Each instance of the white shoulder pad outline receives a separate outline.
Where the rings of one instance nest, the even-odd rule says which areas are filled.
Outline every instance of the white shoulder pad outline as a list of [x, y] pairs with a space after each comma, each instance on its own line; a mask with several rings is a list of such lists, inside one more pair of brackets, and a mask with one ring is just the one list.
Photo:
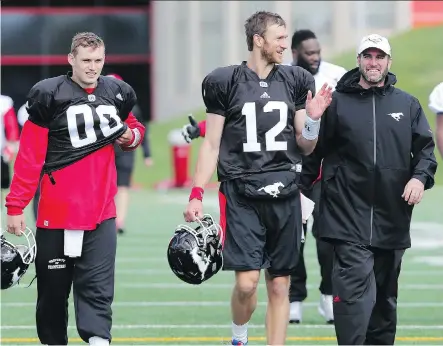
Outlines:
[[436, 114], [443, 114], [443, 82], [442, 82], [435, 87], [431, 93], [429, 97], [429, 102], [428, 106], [431, 110], [433, 112]]
[[13, 106], [13, 101], [11, 97], [4, 95], [0, 95], [0, 111], [2, 116], [8, 112]]

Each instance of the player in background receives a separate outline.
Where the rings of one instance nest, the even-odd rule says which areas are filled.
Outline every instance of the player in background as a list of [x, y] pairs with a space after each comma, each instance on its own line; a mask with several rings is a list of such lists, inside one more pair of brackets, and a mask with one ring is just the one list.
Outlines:
[[17, 149], [19, 137], [19, 131], [16, 113], [13, 107], [13, 99], [5, 95], [0, 95], [0, 127], [1, 173], [1, 189], [8, 189], [10, 185], [10, 169], [9, 164], [13, 159]]
[[[129, 205], [129, 190], [135, 163], [135, 151], [124, 151], [116, 143], [115, 148], [115, 157], [117, 173], [117, 186], [118, 188], [116, 197], [117, 219], [116, 217], [117, 231], [120, 234], [124, 234], [125, 222]], [[151, 156], [147, 130], [148, 130], [146, 123], [145, 125], [145, 135], [142, 141], [141, 146], [143, 150], [144, 160], [145, 167], [151, 167], [153, 163]], [[140, 123], [144, 122], [141, 110], [139, 106], [135, 105], [131, 112]], [[106, 75], [120, 80], [124, 80], [117, 74], [114, 73]]]
[[[303, 161], [303, 167], [302, 171], [301, 182], [304, 187], [303, 193], [315, 203], [313, 215], [312, 232], [316, 242], [317, 256], [320, 269], [321, 279], [319, 287], [320, 293], [320, 299], [318, 310], [328, 323], [332, 323], [334, 319], [333, 312], [332, 279], [331, 281], [332, 269], [333, 247], [328, 243], [323, 241], [317, 237], [318, 233], [318, 224], [321, 184], [321, 172], [315, 159], [310, 156], [306, 156]], [[299, 66], [305, 69], [313, 75], [317, 89], [326, 82], [334, 89], [340, 79], [346, 72], [345, 68], [324, 61], [321, 57], [321, 46], [314, 32], [310, 30], [299, 30], [293, 33], [291, 47], [293, 58], [291, 65]], [[300, 323], [302, 320], [302, 303], [307, 297], [307, 273], [304, 258], [304, 243], [302, 243], [300, 252], [301, 256], [296, 268], [291, 275], [290, 298], [290, 314], [289, 319], [290, 323]], [[307, 229], [307, 224], [304, 224], [305, 236]]]
[[205, 137], [201, 146], [194, 178], [194, 184], [184, 216], [187, 223], [203, 216], [203, 201], [204, 188], [216, 168], [220, 185], [220, 223], [224, 233], [224, 270], [235, 271], [235, 284], [231, 299], [232, 319], [232, 345], [245, 345], [248, 340], [247, 327], [257, 302], [256, 290], [262, 269], [264, 269], [268, 295], [266, 327], [268, 345], [281, 345], [285, 343], [289, 308], [289, 297], [290, 274], [298, 262], [302, 231], [300, 192], [297, 184], [301, 173], [302, 155], [309, 155], [315, 147], [322, 114], [331, 101], [332, 90], [325, 84], [313, 99], [315, 88], [314, 78], [304, 69], [293, 66], [281, 65], [284, 50], [288, 48], [286, 24], [278, 14], [267, 12], [257, 12], [247, 19], [245, 25], [246, 40], [250, 54], [247, 60], [238, 65], [217, 68], [205, 77], [202, 84], [202, 94], [207, 113]]
[[[310, 165], [311, 160], [304, 159], [302, 174], [302, 181], [306, 181], [308, 189], [304, 191], [305, 195], [315, 202], [314, 217], [312, 228], [313, 234], [316, 238], [317, 256], [320, 267], [321, 279], [319, 290], [321, 294], [318, 310], [328, 323], [333, 322], [332, 284], [331, 280], [332, 270], [332, 246], [316, 237], [317, 224], [315, 216], [318, 212], [319, 200], [321, 185], [320, 173], [317, 164]], [[303, 67], [314, 76], [317, 92], [326, 81], [334, 89], [339, 79], [347, 72], [344, 68], [321, 60], [321, 46], [315, 34], [309, 30], [298, 30], [293, 34], [291, 46], [293, 61], [290, 65]], [[302, 303], [307, 297], [307, 274], [304, 259], [304, 243], [301, 243], [300, 260], [291, 276], [290, 298], [290, 314], [289, 319], [290, 323], [300, 323], [302, 319]], [[182, 131], [183, 136], [188, 143], [196, 138], [205, 136], [206, 128], [206, 121], [196, 122], [193, 117], [189, 116], [189, 124], [183, 126]], [[307, 224], [303, 225], [306, 234]]]
[[436, 138], [437, 146], [441, 156], [443, 157], [443, 82], [435, 87], [431, 93], [429, 97], [429, 107], [431, 111], [435, 113], [437, 117], [436, 120]]
[[83, 341], [92, 345], [109, 345], [111, 341], [112, 311], [111, 306], [114, 295], [114, 275], [116, 248], [116, 209], [114, 199], [117, 191], [114, 146], [115, 141], [124, 150], [135, 150], [142, 140], [145, 129], [130, 113], [136, 102], [136, 95], [132, 88], [123, 81], [100, 75], [105, 61], [105, 46], [103, 40], [93, 33], [79, 33], [73, 37], [68, 61], [73, 70], [69, 74], [43, 80], [34, 85], [28, 94], [27, 101], [29, 117], [23, 128], [10, 191], [6, 198], [7, 218], [7, 231], [19, 236], [25, 228], [24, 210], [32, 198], [40, 181], [41, 196], [38, 207], [36, 241], [38, 250], [35, 263], [37, 282], [36, 320], [38, 337], [42, 344], [67, 345], [68, 299], [72, 285], [76, 314], [77, 330]]

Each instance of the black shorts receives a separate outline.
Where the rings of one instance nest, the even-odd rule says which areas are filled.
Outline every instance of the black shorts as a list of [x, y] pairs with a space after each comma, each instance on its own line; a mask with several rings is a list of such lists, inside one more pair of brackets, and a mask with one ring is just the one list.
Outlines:
[[134, 168], [134, 164], [135, 158], [133, 152], [123, 152], [120, 150], [116, 155], [115, 159], [117, 172], [117, 186], [124, 186], [129, 187], [132, 174]]
[[8, 189], [10, 186], [10, 177], [9, 164], [4, 161], [2, 156], [1, 159], [1, 189]]
[[257, 199], [248, 197], [238, 191], [237, 183], [232, 180], [221, 183], [219, 194], [221, 219], [220, 223], [224, 232], [224, 244], [223, 248], [224, 264], [223, 270], [244, 271], [266, 269], [273, 276], [288, 276], [298, 264], [302, 232], [301, 200], [299, 191], [284, 198]]

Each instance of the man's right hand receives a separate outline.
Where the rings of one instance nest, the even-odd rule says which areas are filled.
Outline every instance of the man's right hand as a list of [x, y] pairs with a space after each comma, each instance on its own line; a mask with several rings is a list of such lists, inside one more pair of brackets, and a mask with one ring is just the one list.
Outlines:
[[201, 219], [203, 216], [203, 208], [202, 201], [200, 201], [200, 200], [195, 198], [190, 201], [189, 202], [184, 213], [184, 218], [186, 222], [192, 222], [197, 220], [195, 219]]
[[18, 236], [21, 236], [25, 230], [26, 229], [25, 218], [24, 214], [19, 215], [7, 215], [7, 232], [14, 234]]
[[189, 143], [194, 139], [200, 137], [200, 129], [197, 122], [196, 121], [192, 115], [188, 116], [190, 124], [186, 125], [183, 126], [182, 130], [182, 134], [187, 143]]

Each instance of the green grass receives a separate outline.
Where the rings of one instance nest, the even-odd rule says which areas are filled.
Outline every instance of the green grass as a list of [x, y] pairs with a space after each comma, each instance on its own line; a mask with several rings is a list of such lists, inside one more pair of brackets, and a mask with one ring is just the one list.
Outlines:
[[[160, 193], [147, 190], [131, 191], [131, 205], [127, 222], [128, 233], [118, 238], [118, 254], [116, 268], [116, 291], [113, 309], [114, 317], [113, 344], [228, 344], [230, 333], [230, 315], [229, 302], [233, 277], [231, 273], [221, 272], [201, 286], [193, 286], [182, 283], [169, 269], [165, 255], [168, 242], [177, 224], [182, 223], [182, 211], [187, 201], [187, 192]], [[443, 275], [443, 243], [441, 235], [443, 230], [443, 218], [439, 202], [443, 187], [426, 192], [424, 200], [415, 210], [413, 232], [413, 249], [406, 251], [399, 288], [399, 306], [398, 313], [399, 323], [397, 344], [443, 344]], [[13, 288], [1, 292], [1, 344], [38, 344], [35, 323], [36, 282], [29, 288]], [[308, 235], [305, 255], [308, 273], [308, 297], [304, 308], [303, 323], [298, 326], [289, 325], [288, 338], [288, 344], [336, 344], [333, 328], [326, 325], [317, 312], [319, 273], [313, 238]], [[262, 284], [259, 288], [259, 305], [251, 321], [253, 326], [250, 330], [251, 344], [263, 344], [266, 294]], [[205, 210], [218, 218], [217, 199], [215, 192], [207, 192]], [[70, 309], [69, 334], [72, 343], [80, 343], [75, 327], [74, 309], [71, 303]], [[27, 286], [33, 276], [34, 271], [32, 267], [22, 280], [22, 286]], [[33, 224], [32, 217], [27, 210], [28, 225]], [[195, 303], [193, 307], [173, 302]], [[197, 305], [207, 302], [205, 306]]]
[[[410, 93], [419, 99], [426, 113], [431, 126], [435, 127], [435, 116], [427, 107], [429, 94], [435, 86], [443, 80], [443, 66], [440, 61], [443, 54], [442, 38], [443, 34], [443, 26], [419, 29], [394, 37], [390, 40], [393, 51], [393, 59], [392, 72], [397, 75], [398, 81], [396, 86]], [[171, 129], [180, 128], [187, 122], [187, 114], [165, 123], [153, 123], [150, 128], [153, 156], [156, 165], [150, 169], [146, 169], [141, 161], [141, 154], [138, 159], [135, 174], [135, 181], [146, 187], [152, 187], [154, 183], [168, 178], [172, 176], [170, 147], [167, 142], [167, 134]], [[355, 49], [346, 54], [327, 60], [350, 69], [356, 66]], [[190, 173], [194, 169], [200, 141], [196, 140], [192, 145], [192, 159], [190, 165]], [[436, 183], [443, 184], [443, 170], [440, 166], [437, 172]], [[198, 109], [195, 113], [196, 118], [200, 120], [204, 119], [204, 112]], [[436, 150], [436, 155], [441, 165], [441, 158]]]

